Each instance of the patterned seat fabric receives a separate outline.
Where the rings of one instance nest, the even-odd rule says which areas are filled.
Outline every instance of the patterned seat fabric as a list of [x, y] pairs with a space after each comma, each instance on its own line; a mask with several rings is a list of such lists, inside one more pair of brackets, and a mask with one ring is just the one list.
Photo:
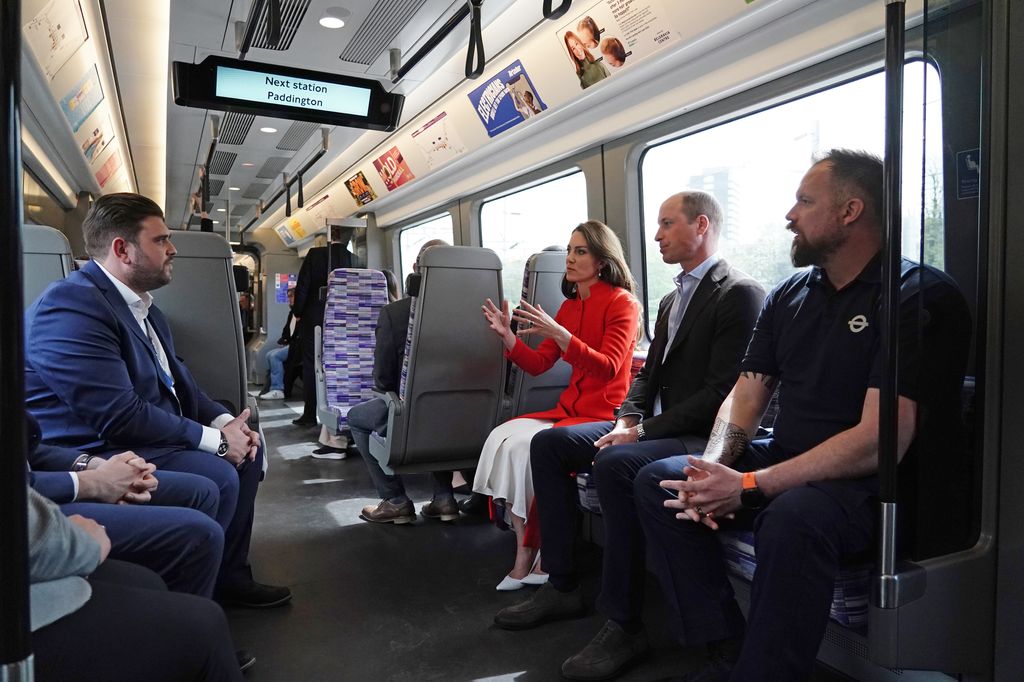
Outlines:
[[323, 360], [328, 408], [338, 416], [338, 432], [347, 425], [347, 413], [350, 407], [373, 398], [374, 383], [373, 378], [375, 328], [381, 307], [388, 303], [386, 280], [380, 271], [361, 269], [336, 269], [329, 276], [323, 332]]

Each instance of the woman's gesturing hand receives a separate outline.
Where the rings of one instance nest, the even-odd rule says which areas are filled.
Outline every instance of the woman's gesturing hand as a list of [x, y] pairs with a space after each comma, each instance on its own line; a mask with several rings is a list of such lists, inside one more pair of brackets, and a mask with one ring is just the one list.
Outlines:
[[563, 351], [567, 350], [572, 335], [564, 327], [559, 324], [538, 305], [534, 306], [524, 300], [516, 310], [513, 317], [519, 324], [517, 335], [537, 334], [547, 338], [552, 338]]
[[482, 308], [482, 310], [490, 328], [501, 338], [506, 348], [510, 350], [515, 346], [516, 338], [511, 329], [511, 318], [508, 301], [503, 301], [503, 307], [499, 310], [492, 300], [488, 298]]

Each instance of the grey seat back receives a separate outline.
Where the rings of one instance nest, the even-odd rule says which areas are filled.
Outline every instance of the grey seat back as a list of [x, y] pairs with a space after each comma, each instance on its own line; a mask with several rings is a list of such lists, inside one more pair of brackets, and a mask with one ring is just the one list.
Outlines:
[[67, 238], [60, 231], [48, 226], [25, 224], [22, 228], [23, 254], [23, 285], [24, 303], [25, 309], [43, 292], [50, 283], [63, 279], [73, 270], [71, 248]]
[[493, 251], [484, 248], [437, 246], [425, 252], [420, 265], [420, 285], [413, 303], [400, 391], [388, 394], [389, 420], [386, 436], [371, 439], [371, 452], [384, 465], [395, 471], [448, 470], [473, 466], [493, 425], [503, 391], [503, 348], [501, 342], [483, 319], [480, 306], [485, 299], [501, 300], [501, 263]]
[[211, 398], [223, 404], [236, 414], [247, 405], [244, 348], [239, 307], [232, 269], [232, 251], [222, 235], [212, 233], [173, 231], [172, 241], [177, 250], [171, 283], [155, 292], [155, 302], [165, 314], [172, 329], [177, 354], [184, 360], [200, 386]]
[[[560, 358], [551, 369], [538, 376], [533, 376], [522, 370], [513, 363], [509, 362], [506, 396], [498, 422], [502, 422], [519, 415], [547, 410], [555, 406], [560, 395], [567, 385], [572, 371], [571, 366]], [[522, 299], [535, 306], [539, 305], [542, 309], [553, 317], [566, 299], [560, 288], [565, 269], [565, 249], [545, 250], [528, 258], [524, 273]], [[534, 335], [523, 337], [524, 342], [532, 348], [538, 347], [544, 338]]]

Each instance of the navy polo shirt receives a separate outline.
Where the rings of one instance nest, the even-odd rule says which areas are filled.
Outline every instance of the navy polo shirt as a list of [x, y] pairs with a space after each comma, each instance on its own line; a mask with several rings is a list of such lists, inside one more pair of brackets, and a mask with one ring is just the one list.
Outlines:
[[[867, 388], [880, 387], [884, 369], [880, 352], [881, 255], [876, 255], [853, 281], [837, 292], [822, 268], [815, 267], [799, 272], [781, 283], [767, 296], [739, 371], [779, 377], [778, 411], [772, 437], [790, 458], [859, 423]], [[968, 307], [954, 282], [940, 271], [905, 260], [902, 265], [900, 317], [901, 328], [898, 387], [899, 395], [938, 406], [941, 413], [957, 415], [971, 329]]]

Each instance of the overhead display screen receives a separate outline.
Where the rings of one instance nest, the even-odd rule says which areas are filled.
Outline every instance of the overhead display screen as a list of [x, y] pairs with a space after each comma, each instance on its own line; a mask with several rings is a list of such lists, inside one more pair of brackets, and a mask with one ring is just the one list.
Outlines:
[[317, 80], [284, 76], [223, 66], [218, 66], [216, 70], [216, 96], [267, 104], [277, 104], [366, 117], [368, 112], [371, 96], [371, 89]]
[[376, 80], [240, 60], [210, 55], [200, 64], [173, 62], [173, 82], [175, 102], [179, 105], [336, 125], [393, 132], [397, 128], [404, 100], [402, 95], [389, 92]]

